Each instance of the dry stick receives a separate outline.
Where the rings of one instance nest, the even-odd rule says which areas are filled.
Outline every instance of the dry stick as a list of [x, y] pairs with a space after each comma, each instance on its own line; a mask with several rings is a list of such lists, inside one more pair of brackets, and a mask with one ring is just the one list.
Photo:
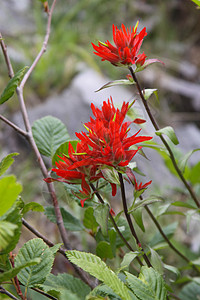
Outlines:
[[141, 248], [143, 252], [143, 256], [146, 263], [147, 263], [148, 267], [152, 267], [152, 266], [149, 260], [142, 247], [138, 237], [135, 231], [131, 218], [130, 214], [128, 213], [128, 209], [126, 199], [124, 184], [122, 174], [118, 172], [119, 178], [121, 189], [122, 200], [124, 211], [128, 224], [132, 234], [136, 241], [137, 245]]
[[[33, 137], [32, 132], [24, 99], [23, 95], [23, 91], [24, 85], [41, 57], [46, 50], [46, 48], [50, 33], [50, 28], [52, 15], [56, 0], [54, 0], [50, 10], [48, 14], [48, 21], [47, 26], [46, 33], [43, 45], [39, 53], [31, 66], [25, 75], [20, 85], [16, 90], [19, 100], [22, 114], [26, 130], [27, 138], [36, 156], [41, 170], [44, 178], [48, 177], [48, 172]], [[66, 231], [64, 225], [63, 220], [58, 203], [56, 196], [54, 187], [52, 183], [47, 183], [47, 186], [53, 201], [54, 208], [58, 227], [62, 240], [66, 249], [71, 249], [68, 239]], [[7, 50], [6, 46], [4, 42], [0, 32], [0, 42], [5, 59], [7, 65], [9, 77], [11, 78], [14, 76], [14, 72], [12, 66]], [[81, 269], [78, 271], [80, 278], [86, 283], [92, 286], [92, 283], [88, 283], [89, 281], [85, 279], [85, 273]], [[17, 131], [24, 135], [21, 131]], [[16, 130], [16, 127], [11, 126]], [[74, 267], [77, 272], [77, 269], [74, 265]]]
[[[172, 162], [175, 169], [181, 180], [187, 189], [198, 208], [200, 208], [200, 204], [192, 188], [186, 180], [183, 175], [177, 164], [173, 153], [170, 147], [165, 139], [162, 135], [159, 135], [160, 138], [168, 151]], [[157, 123], [152, 114], [148, 105], [148, 102], [145, 100], [144, 95], [141, 88], [136, 76], [131, 66], [129, 69], [133, 78], [134, 82], [135, 81], [138, 91], [143, 103], [149, 117], [156, 131], [157, 131], [160, 129]]]
[[26, 139], [28, 136], [27, 132], [22, 129], [16, 125], [12, 122], [8, 120], [8, 119], [1, 115], [0, 114], [0, 119], [10, 126], [11, 127], [20, 134], [24, 136]]
[[[124, 237], [122, 233], [120, 231], [111, 213], [109, 211], [109, 216], [112, 223], [114, 227], [118, 234], [129, 250], [134, 252], [134, 249], [132, 247]], [[106, 204], [105, 203], [101, 196], [96, 189], [92, 183], [90, 183], [90, 185], [95, 193], [95, 194], [99, 200], [102, 204]], [[143, 266], [143, 264], [139, 257], [136, 257], [137, 260], [140, 265]]]
[[1, 286], [0, 287], [0, 294], [4, 294], [11, 298], [11, 299], [18, 300], [20, 299], [17, 298], [12, 294]]

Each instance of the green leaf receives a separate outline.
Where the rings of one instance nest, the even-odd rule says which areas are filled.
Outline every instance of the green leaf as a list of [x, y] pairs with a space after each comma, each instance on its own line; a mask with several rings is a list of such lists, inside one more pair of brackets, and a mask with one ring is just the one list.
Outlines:
[[190, 0], [192, 1], [198, 6], [200, 7], [200, 0]]
[[6, 281], [7, 281], [14, 277], [23, 269], [28, 267], [33, 266], [39, 263], [40, 263], [41, 259], [42, 258], [37, 258], [33, 259], [29, 260], [29, 261], [17, 266], [18, 267], [12, 268], [10, 270], [3, 273], [0, 273], [0, 283]]
[[67, 130], [64, 124], [58, 119], [54, 117], [50, 116], [46, 116], [46, 117], [40, 119], [34, 122], [32, 129], [34, 139], [41, 154], [52, 158], [58, 147], [62, 144], [67, 141], [69, 141], [69, 135]]
[[160, 197], [156, 196], [153, 196], [149, 197], [143, 200], [140, 200], [135, 203], [129, 208], [128, 213], [132, 213], [131, 212], [136, 210], [137, 209], [153, 203], [158, 202], [164, 200]]
[[200, 148], [196, 149], [190, 151], [183, 157], [182, 157], [180, 162], [179, 165], [180, 170], [184, 173], [185, 172], [185, 168], [188, 160], [191, 156], [192, 154], [198, 151], [200, 151]]
[[102, 242], [99, 242], [96, 248], [96, 255], [103, 259], [106, 258], [112, 259], [114, 257], [113, 254], [111, 246], [108, 242], [104, 241], [100, 241]]
[[33, 259], [37, 258], [41, 258], [41, 262], [39, 263], [35, 266], [31, 266], [24, 269], [19, 272], [18, 277], [19, 281], [26, 287], [33, 287], [38, 284], [43, 283], [48, 275], [50, 274], [52, 267], [54, 259], [54, 255], [53, 254], [49, 248], [44, 242], [43, 240], [39, 238], [35, 238], [35, 239], [30, 240], [26, 243], [23, 246], [19, 251], [15, 259], [15, 267], [17, 267], [28, 262]]
[[162, 134], [167, 135], [174, 144], [177, 145], [179, 144], [179, 142], [173, 128], [170, 126], [166, 126], [168, 127], [165, 127], [155, 132], [156, 135], [161, 136]]
[[64, 244], [62, 243], [58, 243], [56, 244], [52, 247], [49, 248], [53, 255], [55, 256], [60, 247]]
[[108, 268], [106, 264], [98, 257], [90, 253], [80, 252], [81, 251], [76, 251], [70, 250], [72, 251], [67, 251], [66, 254], [69, 260], [73, 263], [77, 265], [84, 270], [101, 281], [105, 284], [112, 288], [115, 293], [120, 296], [122, 300], [131, 300], [131, 296], [130, 296], [128, 288], [125, 285], [117, 276], [112, 270]]
[[[60, 207], [62, 208], [60, 210], [63, 218], [64, 226], [67, 230], [74, 231], [82, 231], [84, 228], [79, 219], [76, 218], [64, 208]], [[50, 221], [56, 224], [57, 222], [54, 209], [53, 207], [46, 207], [45, 210], [45, 214]]]
[[12, 79], [11, 78], [8, 84], [1, 95], [0, 100], [0, 104], [2, 104], [8, 100], [12, 97], [17, 87], [21, 81], [23, 77], [25, 72], [28, 67], [27, 66], [17, 72]]
[[[69, 274], [65, 273], [61, 274], [59, 274], [56, 276], [52, 274], [49, 274], [44, 283], [40, 285], [39, 285], [43, 290], [43, 291], [47, 293], [51, 291], [55, 291], [60, 294], [64, 297], [65, 291], [66, 293], [68, 292], [75, 296], [77, 296], [79, 300], [85, 300], [86, 295], [90, 293], [90, 288], [81, 280]], [[72, 299], [70, 298], [64, 298], [67, 299]]]
[[132, 252], [132, 251], [130, 252], [125, 254], [121, 263], [121, 268], [128, 267], [133, 260], [141, 253], [137, 251]]
[[4, 221], [0, 221], [0, 252], [6, 248], [12, 240], [15, 232], [15, 230], [17, 227], [18, 226], [9, 222]]
[[143, 207], [142, 207], [138, 208], [138, 209], [131, 212], [132, 215], [136, 223], [140, 228], [143, 232], [145, 232], [145, 228], [143, 222], [142, 215]]
[[[99, 285], [91, 291], [91, 292], [86, 299], [87, 300], [99, 300], [97, 299], [103, 300], [103, 299], [105, 300], [105, 297], [110, 297], [107, 299], [117, 300], [121, 300], [121, 298], [114, 293], [112, 289], [106, 285], [102, 284], [100, 285]], [[133, 298], [132, 300], [134, 300]]]
[[189, 203], [180, 201], [174, 201], [176, 202], [172, 202], [171, 205], [179, 207], [184, 207], [189, 208], [196, 209], [196, 207]]
[[200, 162], [197, 163], [197, 164], [192, 167], [190, 171], [188, 176], [188, 180], [194, 185], [198, 183], [200, 183], [200, 175], [199, 177], [200, 171]]
[[[60, 156], [64, 156], [62, 155], [68, 156], [68, 152], [69, 142], [65, 142], [59, 146], [56, 151], [54, 155], [53, 156], [52, 161], [52, 165], [55, 165], [55, 162], [59, 162], [61, 160], [58, 156], [58, 155]], [[76, 151], [76, 148], [79, 141], [73, 140], [75, 141], [70, 141], [71, 144], [74, 150]]]
[[173, 273], [178, 277], [180, 277], [180, 270], [179, 272], [178, 268], [175, 267], [170, 265], [164, 264], [163, 263], [163, 267], [167, 270]]
[[166, 290], [164, 281], [161, 275], [152, 268], [144, 267], [141, 268], [141, 274], [140, 272], [139, 278], [127, 272], [125, 272], [126, 276], [126, 280], [129, 286], [129, 287], [133, 292], [139, 299], [152, 300], [165, 300], [166, 298]]
[[40, 204], [35, 202], [30, 202], [26, 204], [25, 205], [22, 211], [22, 213], [23, 215], [27, 213], [27, 212], [31, 210], [33, 211], [42, 212], [44, 211], [44, 207]]
[[161, 259], [159, 255], [155, 250], [150, 247], [149, 246], [151, 253], [151, 263], [154, 269], [160, 273], [162, 276], [164, 272], [163, 269], [163, 264]]
[[101, 168], [101, 170], [105, 179], [109, 182], [112, 183], [119, 185], [120, 185], [118, 173], [115, 168], [111, 167], [104, 167], [106, 168]]
[[7, 212], [12, 206], [16, 200], [18, 196], [22, 190], [22, 186], [18, 183], [17, 184], [15, 176], [11, 175], [0, 179], [0, 197], [1, 201], [0, 210], [0, 216], [1, 216]]
[[10, 242], [4, 250], [2, 250], [0, 254], [3, 254], [8, 253], [13, 250], [18, 242], [19, 238], [20, 238], [22, 222], [21, 219], [22, 217], [21, 210], [23, 206], [23, 202], [21, 200], [17, 200], [11, 208], [1, 217], [0, 218], [1, 221], [3, 221], [11, 223], [17, 226], [14, 232], [13, 238], [12, 238]]
[[200, 285], [194, 282], [192, 282], [187, 284], [182, 288], [182, 289], [180, 293], [179, 292], [178, 297], [182, 300], [198, 300], [200, 295]]
[[152, 94], [156, 94], [155, 95], [158, 100], [157, 89], [145, 89], [143, 92], [143, 93], [145, 100], [148, 100], [151, 96]]
[[19, 153], [14, 152], [16, 153], [11, 153], [2, 159], [0, 163], [0, 176], [5, 173], [6, 170], [11, 166], [14, 161], [15, 160], [11, 157], [19, 155]]
[[109, 82], [104, 85], [95, 92], [98, 92], [106, 88], [107, 88], [119, 85], [132, 85], [136, 83], [133, 81], [131, 81], [127, 79], [120, 79], [122, 80], [117, 80]]
[[83, 223], [86, 228], [90, 229], [94, 232], [96, 232], [97, 228], [99, 225], [96, 221], [95, 217], [94, 216], [94, 209], [92, 207], [88, 207], [85, 211], [84, 216]]
[[94, 216], [96, 220], [96, 222], [100, 225], [102, 233], [105, 236], [107, 236], [108, 232], [108, 226], [109, 210], [109, 206], [106, 204], [100, 204], [95, 208], [94, 212]]
[[[162, 228], [163, 231], [168, 238], [169, 239], [171, 239], [177, 227], [178, 223], [179, 222], [175, 222], [171, 224]], [[160, 233], [158, 232], [157, 232], [152, 239], [150, 243], [150, 245], [151, 247], [156, 245], [164, 241], [164, 239]]]

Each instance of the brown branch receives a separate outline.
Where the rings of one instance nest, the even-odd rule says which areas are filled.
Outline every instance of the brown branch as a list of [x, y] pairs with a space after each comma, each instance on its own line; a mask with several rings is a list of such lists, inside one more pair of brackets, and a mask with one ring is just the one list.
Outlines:
[[8, 71], [8, 75], [10, 78], [14, 77], [14, 73], [10, 59], [7, 51], [7, 47], [4, 42], [1, 32], [0, 33], [0, 42], [3, 53], [7, 67]]
[[12, 294], [1, 286], [0, 287], [0, 294], [4, 294], [11, 298], [11, 299], [18, 300], [20, 299], [17, 298]]
[[6, 118], [4, 116], [0, 115], [0, 119], [10, 126], [11, 127], [20, 134], [24, 136], [26, 138], [28, 137], [28, 133], [13, 123]]

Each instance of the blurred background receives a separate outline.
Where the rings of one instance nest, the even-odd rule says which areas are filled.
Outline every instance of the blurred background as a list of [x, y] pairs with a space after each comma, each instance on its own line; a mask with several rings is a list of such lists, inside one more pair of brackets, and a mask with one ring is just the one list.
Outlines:
[[[127, 27], [134, 26], [139, 19], [139, 30], [146, 26], [148, 34], [144, 41], [142, 48], [148, 58], [158, 58], [164, 62], [165, 66], [158, 64], [153, 65], [138, 75], [142, 86], [146, 88], [158, 88], [159, 103], [153, 96], [150, 102], [151, 108], [161, 127], [169, 125], [174, 127], [180, 142], [181, 151], [186, 152], [195, 148], [200, 148], [200, 56], [200, 11], [192, 1], [188, 0], [127, 0], [123, 1], [119, 0], [112, 1], [106, 0], [59, 0], [56, 4], [52, 20], [51, 34], [46, 52], [31, 75], [24, 89], [24, 94], [30, 117], [31, 122], [48, 114], [58, 117], [67, 125], [70, 134], [74, 139], [74, 131], [82, 130], [82, 123], [87, 121], [90, 114], [90, 103], [100, 104], [112, 94], [115, 102], [132, 100], [136, 97], [134, 88], [111, 88], [98, 93], [93, 92], [110, 80], [124, 78], [128, 73], [127, 69], [114, 67], [109, 62], [101, 62], [99, 57], [93, 54], [92, 42], [112, 40], [112, 23], [120, 27], [122, 23]], [[9, 53], [15, 72], [26, 65], [30, 66], [41, 48], [45, 34], [47, 18], [41, 2], [37, 0], [0, 0], [0, 29], [7, 45]], [[0, 157], [12, 152], [20, 152], [12, 171], [23, 184], [23, 190], [22, 197], [25, 202], [38, 201], [43, 204], [48, 203], [48, 195], [39, 170], [28, 146], [24, 140], [0, 121]], [[170, 187], [177, 188], [181, 184], [168, 171], [159, 156], [152, 156], [147, 171], [144, 163], [138, 161], [145, 174], [150, 174], [143, 182], [150, 180], [150, 175], [154, 176], [154, 188], [159, 190], [160, 184], [165, 186], [166, 192]], [[5, 104], [0, 107], [0, 113], [19, 125], [23, 127], [22, 117], [19, 111], [19, 106], [16, 95]], [[0, 93], [8, 83], [8, 75], [2, 52], [0, 58]], [[47, 221], [39, 220], [45, 223], [41, 227], [52, 235], [56, 240], [55, 227], [48, 223], [48, 228], [44, 229]], [[196, 164], [200, 159], [199, 151], [191, 157], [190, 164]], [[160, 164], [158, 173], [153, 170], [152, 161]], [[64, 201], [66, 193], [58, 188], [59, 197]], [[149, 128], [143, 128], [147, 133]], [[162, 184], [160, 178], [165, 178]]]

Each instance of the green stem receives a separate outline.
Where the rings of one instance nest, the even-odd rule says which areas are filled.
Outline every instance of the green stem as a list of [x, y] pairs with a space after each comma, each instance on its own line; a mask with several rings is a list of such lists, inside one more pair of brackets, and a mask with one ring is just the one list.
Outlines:
[[148, 267], [152, 267], [152, 266], [146, 254], [145, 253], [143, 248], [135, 231], [131, 218], [130, 213], [129, 215], [128, 210], [126, 198], [124, 184], [122, 174], [118, 172], [120, 184], [121, 189], [122, 201], [125, 215], [130, 229], [132, 234], [136, 241], [137, 245], [141, 248], [143, 252], [143, 256], [146, 263], [147, 263]]
[[[161, 134], [160, 136], [159, 136], [169, 153], [171, 160], [176, 171], [179, 177], [187, 189], [198, 208], [200, 208], [200, 204], [192, 188], [188, 182], [187, 182], [177, 164], [173, 153], [169, 145], [165, 139]], [[131, 66], [129, 69], [134, 81], [135, 81], [136, 85], [137, 88], [142, 101], [149, 117], [156, 131], [157, 131], [160, 129], [149, 108], [148, 103], [145, 99], [141, 88], [136, 76]]]

